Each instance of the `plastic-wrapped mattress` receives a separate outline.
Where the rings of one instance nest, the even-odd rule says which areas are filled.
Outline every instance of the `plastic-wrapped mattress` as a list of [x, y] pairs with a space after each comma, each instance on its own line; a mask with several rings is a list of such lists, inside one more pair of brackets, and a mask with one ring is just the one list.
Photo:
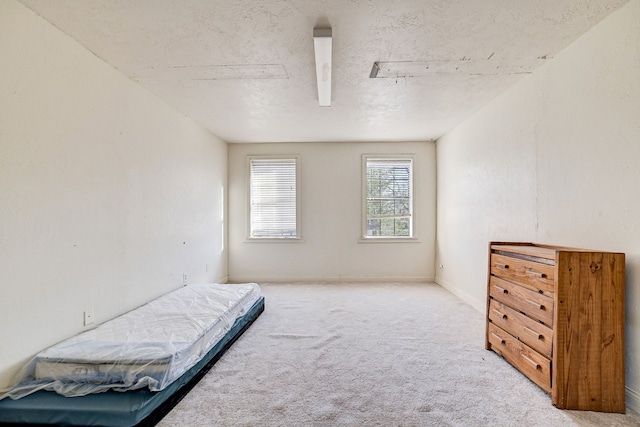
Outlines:
[[236, 319], [244, 315], [260, 297], [260, 289], [256, 283], [237, 285], [224, 285], [214, 284], [186, 286], [156, 299], [138, 308], [55, 345], [36, 355], [20, 372], [14, 386], [0, 398], [9, 397], [16, 399], [40, 390], [54, 391], [64, 396], [73, 397], [112, 390], [123, 391], [147, 388], [152, 391], [163, 390], [193, 366], [230, 330]]

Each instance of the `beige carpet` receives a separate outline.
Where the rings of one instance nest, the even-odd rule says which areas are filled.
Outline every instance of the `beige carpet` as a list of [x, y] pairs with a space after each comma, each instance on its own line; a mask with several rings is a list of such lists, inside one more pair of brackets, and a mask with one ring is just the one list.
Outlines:
[[267, 302], [265, 312], [179, 405], [161, 421], [160, 426], [521, 426], [640, 426], [640, 416], [559, 410], [553, 407], [548, 395], [492, 352], [484, 350], [484, 316], [435, 284], [261, 284]]

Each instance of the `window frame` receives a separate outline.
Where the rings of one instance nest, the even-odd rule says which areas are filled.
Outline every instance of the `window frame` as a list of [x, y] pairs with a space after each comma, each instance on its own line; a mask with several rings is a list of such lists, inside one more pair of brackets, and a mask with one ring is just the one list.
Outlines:
[[[416, 235], [416, 217], [415, 212], [416, 208], [415, 195], [415, 182], [416, 154], [394, 153], [390, 154], [386, 154], [363, 154], [362, 159], [361, 174], [362, 178], [361, 197], [361, 231], [360, 242], [390, 243], [401, 242], [407, 243], [410, 242], [418, 242]], [[410, 236], [367, 236], [368, 226], [367, 202], [368, 188], [367, 171], [368, 161], [376, 161], [374, 160], [391, 161], [395, 160], [404, 161], [410, 161], [411, 169], [409, 182], [410, 188]]]
[[[246, 158], [246, 214], [246, 242], [302, 242], [301, 225], [301, 209], [300, 170], [300, 155], [248, 155]], [[295, 199], [296, 207], [296, 236], [270, 236], [266, 237], [252, 236], [251, 220], [252, 206], [251, 167], [253, 160], [295, 160], [295, 177], [296, 195]]]

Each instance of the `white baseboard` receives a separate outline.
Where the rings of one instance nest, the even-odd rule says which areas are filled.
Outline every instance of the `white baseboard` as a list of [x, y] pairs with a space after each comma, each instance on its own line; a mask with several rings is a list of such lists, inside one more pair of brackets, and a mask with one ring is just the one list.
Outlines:
[[640, 415], [640, 392], [633, 390], [626, 386], [626, 406], [628, 411], [632, 411]]
[[440, 277], [436, 276], [434, 282], [447, 290], [462, 300], [466, 303], [470, 305], [480, 312], [485, 314], [486, 308], [486, 301], [475, 298], [455, 287], [448, 283]]
[[357, 283], [377, 283], [390, 282], [413, 283], [434, 283], [435, 277], [431, 276], [392, 276], [388, 277], [372, 276], [334, 276], [312, 277], [268, 277], [234, 276], [230, 276], [229, 281], [233, 283], [244, 283], [248, 282], [267, 283], [309, 283], [313, 282], [318, 283], [338, 283], [342, 282]]

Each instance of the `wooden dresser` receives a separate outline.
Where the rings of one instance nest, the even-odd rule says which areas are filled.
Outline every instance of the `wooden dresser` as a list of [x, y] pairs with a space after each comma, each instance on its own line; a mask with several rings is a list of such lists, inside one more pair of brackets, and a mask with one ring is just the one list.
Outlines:
[[624, 312], [625, 254], [603, 252], [526, 243], [507, 243], [491, 242], [489, 250], [489, 270], [487, 304], [486, 348], [493, 350], [551, 395], [553, 405], [559, 408], [608, 412], [625, 413]]

